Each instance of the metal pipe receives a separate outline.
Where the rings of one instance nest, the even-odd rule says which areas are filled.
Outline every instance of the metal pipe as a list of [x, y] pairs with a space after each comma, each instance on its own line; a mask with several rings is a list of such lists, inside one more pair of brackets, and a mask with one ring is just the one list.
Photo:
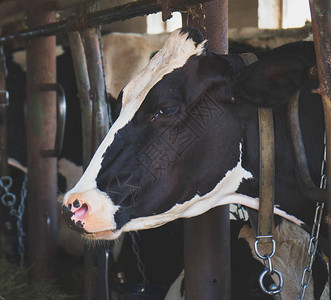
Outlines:
[[[185, 299], [189, 300], [194, 299], [207, 300], [212, 299], [227, 300], [231, 299], [231, 275], [230, 252], [230, 234], [229, 207], [227, 206], [218, 207], [200, 216], [193, 218], [184, 221], [184, 252], [185, 274]], [[208, 47], [216, 53], [223, 54], [228, 52], [228, 0], [216, 0], [200, 6], [198, 13], [200, 17], [193, 20], [188, 16], [184, 16], [183, 20], [183, 24], [199, 28], [204, 35], [209, 40]]]
[[8, 162], [7, 139], [7, 108], [9, 104], [9, 98], [8, 93], [6, 89], [6, 78], [7, 74], [6, 63], [6, 59], [2, 47], [0, 47], [0, 176], [9, 176]]
[[[315, 46], [318, 73], [320, 86], [316, 91], [321, 95], [323, 104], [324, 112], [327, 147], [327, 158], [331, 159], [331, 59], [330, 61], [331, 53], [331, 28], [330, 24], [331, 12], [331, 2], [328, 0], [310, 0], [310, 5], [312, 20], [312, 24]], [[327, 163], [327, 176], [328, 180], [327, 185], [327, 204], [328, 209], [327, 214], [328, 234], [329, 242], [329, 257], [331, 257], [331, 165]], [[331, 284], [331, 277], [329, 277], [330, 282]], [[331, 293], [329, 297], [331, 298]]]
[[[7, 108], [9, 104], [8, 93], [6, 89], [6, 79], [7, 73], [5, 56], [3, 51], [3, 47], [0, 47], [0, 180], [4, 176], [8, 176], [9, 174], [8, 154], [7, 139]], [[3, 234], [4, 222], [4, 215], [6, 214], [6, 210], [0, 201], [0, 234]]]
[[[109, 24], [118, 21], [123, 21], [134, 17], [147, 15], [148, 14], [156, 13], [162, 10], [160, 1], [148, 0], [139, 0], [130, 3], [87, 14], [81, 17], [72, 17], [66, 20], [52, 23], [42, 26], [28, 26], [32, 29], [18, 32], [17, 35], [9, 35], [0, 37], [0, 44], [12, 41], [15, 39], [23, 39], [54, 35], [68, 31], [76, 31], [83, 28], [89, 28], [104, 24]], [[173, 11], [177, 11], [186, 10], [188, 5], [211, 1], [209, 0], [169, 0], [169, 8]]]
[[299, 99], [300, 91], [298, 91], [291, 100], [288, 105], [288, 124], [289, 132], [291, 133], [292, 147], [294, 155], [296, 176], [300, 187], [304, 195], [310, 200], [314, 202], [321, 202], [325, 203], [327, 200], [327, 194], [326, 190], [320, 188], [315, 185], [312, 180], [310, 174], [304, 145], [301, 130], [299, 119]]
[[[55, 52], [56, 42], [55, 37], [46, 37], [27, 41], [26, 45], [27, 61], [27, 129], [28, 173], [28, 248], [28, 265], [30, 269], [30, 281], [42, 281], [50, 279], [56, 262], [57, 236], [57, 159], [53, 157], [45, 157], [41, 155], [42, 150], [49, 149], [54, 146], [56, 126], [56, 93], [52, 91], [42, 91], [41, 84], [56, 83], [56, 57]], [[28, 9], [27, 24], [31, 27], [37, 27], [55, 21], [55, 12], [43, 9], [43, 0], [27, 0]]]
[[[78, 31], [68, 32], [78, 90], [80, 97], [80, 101], [82, 113], [83, 149], [83, 164], [85, 170], [97, 147], [107, 132], [109, 128], [108, 116], [105, 98], [105, 89], [103, 79], [103, 73], [101, 61], [101, 56], [98, 42], [98, 35], [96, 29], [86, 29], [83, 34], [83, 39]], [[85, 246], [84, 257], [85, 270], [94, 270], [85, 272], [84, 284], [85, 290], [84, 295], [85, 299], [108, 299], [109, 295], [107, 278], [108, 276], [108, 252], [101, 248], [93, 249]], [[93, 136], [92, 132], [98, 133]]]
[[[91, 29], [87, 29], [82, 32], [82, 39], [84, 46], [90, 85], [90, 99], [92, 102], [92, 126], [91, 147], [93, 154], [96, 150], [109, 130], [109, 124], [106, 97], [104, 78], [103, 73], [98, 31], [95, 27]], [[97, 298], [95, 299], [105, 300], [109, 299], [108, 278], [108, 250], [103, 247], [97, 246], [93, 249], [85, 248], [85, 269], [88, 270], [94, 267], [96, 271], [95, 273], [85, 277], [86, 286], [85, 299]]]
[[84, 49], [81, 37], [79, 31], [73, 31], [68, 33], [69, 40], [71, 51], [75, 75], [77, 87], [79, 95], [81, 112], [82, 122], [82, 141], [83, 161], [83, 165], [84, 171], [87, 167], [89, 162], [92, 157], [92, 143], [91, 139], [92, 135], [92, 104], [89, 93], [90, 89], [90, 84], [88, 74], [86, 61]]
[[109, 130], [109, 124], [107, 106], [105, 88], [104, 78], [103, 74], [101, 54], [99, 44], [99, 39], [98, 32], [96, 28], [87, 29], [82, 32], [82, 36], [85, 52], [89, 77], [90, 85], [90, 98], [92, 101], [92, 148], [93, 153], [96, 151], [99, 145]]

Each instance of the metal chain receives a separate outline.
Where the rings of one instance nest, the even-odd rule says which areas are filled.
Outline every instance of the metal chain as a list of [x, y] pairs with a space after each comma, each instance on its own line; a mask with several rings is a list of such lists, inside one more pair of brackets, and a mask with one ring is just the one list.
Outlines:
[[240, 220], [247, 221], [248, 219], [248, 215], [246, 210], [245, 207], [239, 204], [237, 204], [237, 208], [236, 212]]
[[[273, 296], [280, 293], [283, 287], [283, 277], [280, 271], [279, 271], [273, 267], [271, 259], [275, 253], [276, 245], [276, 243], [272, 236], [257, 236], [254, 245], [255, 251], [257, 256], [261, 259], [262, 259], [265, 266], [265, 269], [261, 274], [259, 278], [259, 283], [261, 288], [263, 292], [272, 296]], [[264, 240], [267, 239], [272, 243], [272, 248], [271, 253], [262, 255], [259, 250], [258, 248], [259, 244], [262, 244], [261, 240]], [[279, 283], [278, 286], [274, 284], [268, 288], [265, 287], [264, 282], [263, 283], [264, 278], [267, 274], [271, 276], [272, 275], [277, 275]]]
[[139, 247], [135, 237], [135, 232], [129, 232], [132, 242], [132, 248], [135, 255], [137, 259], [137, 266], [138, 270], [141, 275], [143, 279], [143, 285], [147, 285], [149, 281], [147, 278], [145, 270], [145, 267], [141, 259]]
[[23, 218], [25, 207], [25, 201], [27, 193], [26, 183], [27, 181], [27, 176], [25, 173], [24, 179], [22, 185], [20, 197], [20, 202], [17, 210], [15, 209], [15, 205], [17, 200], [16, 196], [12, 193], [8, 192], [12, 185], [12, 178], [9, 176], [4, 176], [0, 177], [0, 187], [4, 192], [1, 197], [1, 201], [4, 205], [10, 209], [10, 214], [17, 218], [17, 229], [18, 247], [18, 251], [20, 258], [20, 266], [22, 269], [25, 267], [24, 254], [25, 248], [23, 239], [25, 234], [23, 228]]
[[247, 221], [248, 219], [248, 214], [244, 206], [240, 205], [241, 204], [236, 204], [235, 206], [235, 210], [232, 210], [231, 205], [230, 207], [230, 211], [229, 211], [232, 216], [237, 220]]
[[24, 241], [23, 239], [25, 234], [23, 228], [23, 217], [25, 209], [25, 200], [27, 196], [27, 174], [25, 174], [22, 185], [20, 197], [20, 203], [18, 207], [18, 211], [17, 218], [18, 218], [17, 223], [18, 246], [18, 250], [20, 257], [20, 266], [22, 269], [25, 268], [25, 263], [24, 256], [25, 250]]
[[0, 186], [3, 190], [4, 192], [2, 196], [1, 197], [1, 202], [7, 207], [11, 209], [10, 213], [12, 213], [12, 209], [14, 209], [14, 206], [16, 202], [16, 196], [12, 193], [9, 192], [9, 190], [12, 185], [12, 178], [9, 176], [1, 176], [0, 179]]
[[[303, 272], [301, 280], [301, 288], [302, 286], [301, 294], [298, 300], [304, 300], [306, 289], [308, 288], [312, 274], [312, 267], [315, 256], [317, 250], [319, 234], [323, 211], [324, 207], [324, 203], [318, 202], [317, 201], [316, 206], [314, 220], [311, 233], [307, 253], [308, 251], [308, 261], [306, 266]], [[326, 167], [327, 161], [326, 152], [327, 148], [326, 143], [326, 135], [324, 132], [324, 149], [323, 160], [321, 166], [321, 175], [320, 188], [326, 189], [327, 182]]]

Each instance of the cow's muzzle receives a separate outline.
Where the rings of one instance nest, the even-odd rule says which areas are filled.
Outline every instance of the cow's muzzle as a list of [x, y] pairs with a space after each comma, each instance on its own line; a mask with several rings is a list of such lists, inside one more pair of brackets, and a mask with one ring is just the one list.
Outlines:
[[[62, 204], [61, 207], [61, 211], [68, 226], [72, 229], [82, 234], [88, 234], [88, 233], [84, 228], [83, 224], [80, 219], [77, 221], [73, 218], [75, 214], [76, 213], [71, 210], [72, 209], [72, 205], [70, 204], [67, 206], [66, 206]], [[79, 210], [87, 210], [87, 207], [85, 203], [82, 207], [75, 211], [79, 213]]]
[[118, 209], [107, 195], [97, 189], [92, 188], [81, 192], [76, 192], [73, 190], [69, 191], [64, 197], [61, 209], [64, 216], [65, 220], [69, 227], [76, 231], [85, 235], [89, 235], [99, 233], [105, 231], [112, 231], [116, 230], [116, 224], [114, 218], [115, 213]]

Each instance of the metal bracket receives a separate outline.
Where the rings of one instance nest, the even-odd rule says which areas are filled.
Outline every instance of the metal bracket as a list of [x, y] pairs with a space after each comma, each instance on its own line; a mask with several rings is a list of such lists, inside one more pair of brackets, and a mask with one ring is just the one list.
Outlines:
[[0, 90], [0, 106], [8, 106], [9, 104], [9, 94], [7, 90]]
[[41, 155], [44, 157], [59, 157], [60, 154], [62, 150], [64, 134], [65, 129], [66, 107], [66, 102], [65, 93], [63, 88], [61, 84], [55, 83], [50, 83], [46, 84], [41, 84], [40, 87], [42, 91], [55, 91], [57, 94], [57, 124], [55, 144], [54, 149], [45, 150], [41, 150]]

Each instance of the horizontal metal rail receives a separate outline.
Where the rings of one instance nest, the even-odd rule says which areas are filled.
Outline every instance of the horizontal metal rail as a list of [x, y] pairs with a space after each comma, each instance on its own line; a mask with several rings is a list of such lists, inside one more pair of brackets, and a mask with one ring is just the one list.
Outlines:
[[[6, 43], [10, 42], [16, 39], [24, 39], [49, 36], [59, 34], [68, 31], [75, 31], [93, 27], [99, 25], [108, 24], [117, 21], [123, 21], [134, 17], [146, 15], [162, 11], [162, 4], [160, 0], [157, 1], [153, 0], [139, 0], [134, 2], [106, 9], [95, 12], [88, 13], [82, 16], [74, 16], [62, 21], [51, 23], [44, 26], [18, 32], [19, 33], [0, 37], [0, 45]], [[171, 11], [181, 11], [186, 10], [188, 6], [210, 1], [211, 0], [169, 0], [169, 7]]]

